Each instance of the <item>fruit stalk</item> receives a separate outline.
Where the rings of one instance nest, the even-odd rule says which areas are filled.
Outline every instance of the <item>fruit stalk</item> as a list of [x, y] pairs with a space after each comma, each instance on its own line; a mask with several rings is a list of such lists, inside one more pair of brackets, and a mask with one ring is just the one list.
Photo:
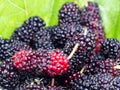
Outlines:
[[117, 65], [113, 67], [116, 69], [120, 69], [120, 65]]
[[78, 4], [78, 1], [80, 0], [74, 0], [75, 3]]
[[88, 5], [87, 0], [84, 0], [84, 4], [86, 8]]
[[75, 52], [76, 52], [79, 45], [77, 42], [73, 49], [69, 56], [68, 55], [68, 59], [71, 59]]
[[84, 32], [84, 36], [86, 36], [88, 32], [87, 33], [87, 28], [85, 27], [83, 28]]
[[85, 66], [81, 69], [80, 73], [82, 74], [84, 71], [86, 67]]
[[52, 79], [51, 86], [54, 86], [55, 79], [53, 77]]

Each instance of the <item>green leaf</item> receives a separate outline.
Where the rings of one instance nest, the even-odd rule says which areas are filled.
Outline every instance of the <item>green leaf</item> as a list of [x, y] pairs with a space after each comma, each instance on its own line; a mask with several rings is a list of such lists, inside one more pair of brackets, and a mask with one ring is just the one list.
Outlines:
[[120, 1], [118, 0], [96, 0], [97, 3], [98, 1], [100, 8], [103, 20], [103, 24], [105, 28], [106, 34], [107, 37], [110, 38], [116, 38], [120, 40]]
[[52, 8], [49, 7], [52, 7], [52, 2], [53, 4], [54, 0], [42, 0], [42, 3], [41, 0], [1, 0], [0, 3], [0, 32], [1, 36], [6, 38], [10, 37], [11, 33], [15, 30], [15, 28], [19, 27], [23, 22], [25, 20], [31, 16], [37, 15], [42, 17], [46, 22], [49, 22], [51, 16], [52, 15], [48, 14], [52, 12]]
[[[35, 15], [39, 16], [44, 19], [48, 27], [49, 26], [57, 25], [58, 21], [58, 12], [62, 5], [66, 2], [77, 2], [81, 9], [84, 5], [84, 1], [82, 0], [0, 0], [0, 35], [4, 38], [9, 38], [12, 33], [15, 29], [16, 28], [20, 26], [23, 22], [31, 16], [35, 16]], [[89, 0], [92, 1], [98, 2], [103, 20], [103, 24], [105, 28], [105, 30], [107, 37], [112, 38], [116, 38], [120, 40], [120, 4], [119, 0]]]

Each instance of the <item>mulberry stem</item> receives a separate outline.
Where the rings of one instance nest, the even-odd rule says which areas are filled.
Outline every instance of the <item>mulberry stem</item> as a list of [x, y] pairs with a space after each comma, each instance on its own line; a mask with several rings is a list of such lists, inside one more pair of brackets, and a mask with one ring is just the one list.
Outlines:
[[74, 54], [77, 50], [79, 45], [77, 42], [69, 56], [66, 58], [71, 59]]
[[87, 0], [84, 0], [84, 4], [86, 8], [88, 5], [87, 1], [88, 2]]
[[78, 1], [80, 0], [74, 0], [75, 3], [78, 4]]
[[86, 67], [85, 66], [81, 69], [80, 73], [82, 74], [84, 71]]
[[54, 86], [55, 79], [53, 77], [52, 79], [51, 86]]
[[120, 69], [120, 65], [117, 65], [113, 67], [116, 69]]

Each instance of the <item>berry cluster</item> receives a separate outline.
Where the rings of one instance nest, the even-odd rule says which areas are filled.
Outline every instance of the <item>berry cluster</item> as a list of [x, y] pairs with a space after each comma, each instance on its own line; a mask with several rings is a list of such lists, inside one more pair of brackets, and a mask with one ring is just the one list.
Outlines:
[[99, 5], [94, 2], [89, 2], [81, 10], [78, 5], [72, 2], [68, 2], [63, 5], [59, 11], [58, 19], [58, 25], [54, 26], [45, 27], [45, 23], [43, 19], [38, 16], [34, 16], [29, 18], [19, 27], [14, 31], [10, 38], [11, 39], [6, 39], [0, 38], [0, 87], [4, 90], [119, 90], [120, 88], [120, 41], [112, 38], [106, 38], [105, 35], [104, 28], [102, 24], [102, 19], [100, 14]]

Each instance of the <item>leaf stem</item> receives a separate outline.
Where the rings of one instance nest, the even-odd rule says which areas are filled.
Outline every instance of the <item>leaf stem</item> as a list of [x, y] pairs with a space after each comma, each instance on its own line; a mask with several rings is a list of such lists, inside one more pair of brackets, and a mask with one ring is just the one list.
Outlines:
[[28, 18], [28, 13], [27, 9], [26, 0], [24, 0], [24, 4], [25, 10], [26, 18]]

